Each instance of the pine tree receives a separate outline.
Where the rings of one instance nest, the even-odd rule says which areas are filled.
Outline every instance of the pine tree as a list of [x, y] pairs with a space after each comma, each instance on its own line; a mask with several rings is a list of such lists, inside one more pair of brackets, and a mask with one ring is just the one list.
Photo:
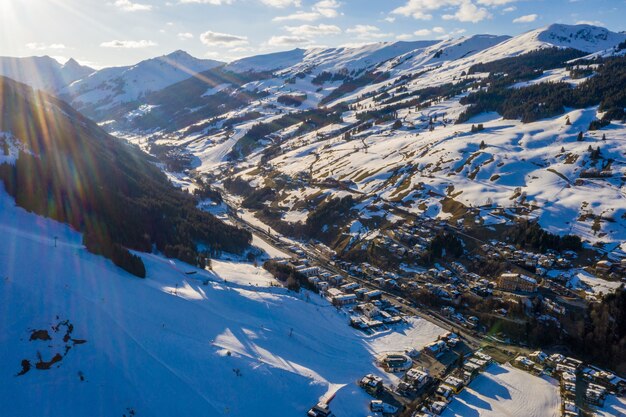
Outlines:
[[603, 134], [602, 139], [602, 141], [606, 141], [606, 136], [607, 135]]
[[577, 141], [583, 141], [584, 139], [582, 131], [580, 131], [577, 137]]

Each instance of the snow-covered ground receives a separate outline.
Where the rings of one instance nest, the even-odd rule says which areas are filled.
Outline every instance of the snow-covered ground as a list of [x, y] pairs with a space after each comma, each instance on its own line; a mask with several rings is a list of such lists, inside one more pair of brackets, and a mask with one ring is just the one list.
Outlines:
[[550, 379], [539, 378], [521, 370], [506, 365], [502, 366], [493, 364], [481, 374], [450, 403], [442, 415], [444, 417], [500, 417], [504, 416], [515, 417], [555, 417], [560, 416], [560, 400], [558, 382]]
[[[331, 405], [338, 416], [366, 416], [369, 398], [354, 382], [369, 371], [382, 375], [389, 383], [396, 379], [374, 366], [374, 355], [393, 346], [420, 348], [443, 330], [424, 320], [412, 320], [399, 331], [368, 336], [349, 327], [347, 317], [317, 295], [291, 293], [282, 288], [266, 287], [273, 280], [257, 267], [215, 260], [213, 273], [201, 271], [180, 262], [149, 254], [141, 254], [149, 273], [145, 280], [138, 279], [113, 266], [109, 260], [88, 253], [81, 244], [81, 235], [66, 226], [23, 211], [2, 191], [0, 195], [0, 334], [0, 416], [121, 415], [133, 411], [139, 416], [252, 416], [256, 415], [301, 416], [321, 397], [337, 394]], [[33, 330], [46, 330], [52, 341], [30, 340]], [[60, 359], [47, 370], [34, 369], [36, 362], [43, 366], [58, 354]], [[33, 367], [19, 377], [24, 359]]]
[[604, 406], [596, 410], [596, 417], [622, 417], [626, 416], [626, 398], [622, 397], [618, 397], [611, 395], [606, 398]]

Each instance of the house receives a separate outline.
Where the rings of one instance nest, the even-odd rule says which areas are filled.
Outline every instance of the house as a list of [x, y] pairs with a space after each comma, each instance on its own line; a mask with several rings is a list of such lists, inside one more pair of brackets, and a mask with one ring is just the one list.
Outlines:
[[359, 382], [359, 386], [363, 388], [367, 392], [371, 395], [377, 396], [383, 389], [383, 381], [381, 377], [376, 376], [372, 374], [368, 374], [362, 378]]
[[534, 366], [534, 364], [531, 360], [524, 356], [517, 356], [514, 361], [514, 365], [515, 365], [520, 368], [528, 371], [532, 370]]
[[370, 410], [373, 412], [380, 412], [384, 414], [395, 414], [398, 410], [398, 408], [393, 406], [389, 404], [387, 404], [380, 400], [372, 400], [370, 403]]
[[450, 387], [451, 390], [456, 394], [460, 393], [463, 390], [464, 386], [464, 382], [460, 379], [453, 376], [448, 376], [443, 382], [446, 386]]
[[357, 302], [357, 298], [355, 294], [343, 294], [333, 298], [332, 303], [337, 306], [343, 306], [353, 304]]
[[405, 375], [405, 379], [415, 387], [415, 388], [420, 389], [426, 385], [430, 381], [430, 377], [428, 373], [424, 371], [416, 369], [409, 369]]
[[308, 277], [318, 275], [319, 273], [319, 268], [317, 267], [309, 267], [302, 265], [297, 267], [296, 266], [296, 271], [304, 275], [308, 278]]
[[507, 273], [503, 273], [497, 280], [497, 285], [499, 289], [509, 291], [536, 292], [538, 285], [536, 280], [532, 278], [522, 274]]
[[447, 403], [440, 401], [436, 401], [431, 404], [430, 409], [431, 411], [437, 415], [440, 415], [445, 409], [447, 405]]
[[538, 364], [544, 364], [548, 358], [547, 354], [541, 351], [535, 351], [529, 355], [529, 359]]
[[591, 383], [587, 388], [585, 392], [585, 401], [591, 404], [601, 407], [603, 406], [607, 393], [606, 389], [604, 387]]
[[436, 358], [437, 357], [439, 356], [448, 349], [448, 345], [442, 340], [439, 340], [428, 344], [424, 347], [424, 351], [426, 354]]
[[479, 351], [478, 351], [474, 353], [474, 356], [478, 358], [487, 362], [487, 364], [491, 363], [492, 361], [492, 357], [489, 355]]
[[341, 290], [347, 293], [352, 293], [361, 286], [358, 284], [354, 282], [352, 282], [343, 285], [339, 288], [343, 289]]
[[328, 404], [324, 403], [325, 402], [320, 402], [309, 410], [307, 414], [308, 417], [334, 417], [334, 415], [331, 411]]
[[435, 398], [442, 401], [449, 402], [452, 398], [453, 395], [452, 390], [449, 386], [442, 384], [436, 389], [435, 394]]
[[380, 299], [382, 298], [382, 292], [379, 290], [373, 290], [365, 293], [363, 297], [365, 299], [364, 300], [368, 301]]

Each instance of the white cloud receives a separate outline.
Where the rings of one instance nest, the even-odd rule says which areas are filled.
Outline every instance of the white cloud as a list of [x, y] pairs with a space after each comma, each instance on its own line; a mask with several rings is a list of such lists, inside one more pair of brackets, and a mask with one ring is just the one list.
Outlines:
[[509, 13], [514, 11], [518, 9], [517, 8], [516, 6], [511, 6], [506, 8], [505, 8], [501, 11], [504, 13]]
[[278, 16], [272, 19], [276, 22], [285, 21], [293, 21], [295, 20], [312, 22], [322, 18], [334, 18], [339, 16], [340, 14], [338, 10], [341, 5], [342, 4], [335, 0], [322, 0], [317, 2], [312, 6], [310, 11], [299, 11], [295, 13], [283, 16]]
[[513, 23], [527, 23], [534, 22], [538, 17], [538, 15], [536, 14], [531, 14], [527, 15], [521, 16], [520, 17], [513, 19]]
[[316, 3], [313, 7], [313, 11], [317, 12], [322, 16], [328, 18], [333, 18], [338, 16], [339, 14], [338, 10], [341, 4], [335, 0], [321, 0]]
[[346, 30], [346, 33], [355, 35], [357, 38], [364, 39], [370, 39], [383, 38], [393, 36], [393, 33], [383, 33], [380, 28], [372, 25], [364, 25], [360, 24]]
[[322, 17], [319, 13], [313, 12], [297, 12], [292, 14], [283, 16], [278, 16], [272, 19], [276, 22], [287, 21], [307, 21], [311, 22], [317, 20]]
[[274, 36], [269, 39], [268, 44], [270, 46], [286, 46], [305, 45], [311, 43], [311, 41], [309, 38], [301, 36], [291, 36], [288, 35], [284, 36]]
[[430, 29], [419, 29], [421, 30], [416, 30], [413, 34], [416, 36], [421, 37], [428, 36], [433, 33], [432, 32]]
[[129, 0], [116, 0], [112, 5], [123, 11], [129, 12], [142, 11], [148, 11], [152, 10], [152, 6], [146, 4], [134, 3]]
[[335, 25], [320, 24], [318, 25], [310, 25], [290, 26], [286, 26], [284, 29], [292, 35], [307, 37], [324, 36], [340, 34], [342, 33], [342, 29]]
[[[391, 11], [391, 13], [408, 17], [412, 17], [419, 20], [429, 20], [433, 19], [433, 12], [441, 9], [445, 9], [453, 7], [459, 7], [453, 15], [449, 13], [442, 16], [445, 20], [457, 20], [463, 22], [471, 22], [476, 23], [488, 18], [492, 17], [490, 12], [486, 9], [478, 6], [470, 0], [407, 0], [406, 4]], [[477, 0], [479, 4], [490, 6], [505, 4], [515, 0]]]
[[101, 47], [110, 48], [117, 48], [136, 49], [157, 46], [157, 43], [147, 40], [132, 41], [130, 40], [111, 40], [113, 41], [104, 42], [100, 44]]
[[181, 40], [188, 40], [193, 38], [194, 37], [192, 33], [186, 32], [182, 33], [178, 33], [177, 37]]
[[391, 11], [391, 13], [408, 17], [412, 17], [419, 20], [431, 20], [433, 16], [432, 16], [431, 12], [439, 9], [445, 7], [458, 5], [461, 0], [408, 0], [406, 4]]
[[200, 35], [200, 39], [202, 43], [208, 46], [240, 46], [248, 44], [248, 37], [209, 31], [208, 31]]
[[445, 20], [457, 20], [461, 22], [469, 22], [476, 23], [486, 19], [493, 17], [485, 8], [480, 8], [471, 2], [467, 1], [461, 4], [454, 15], [448, 14], [441, 16]]
[[443, 27], [437, 26], [438, 27], [433, 27], [432, 30], [435, 34], [436, 33], [440, 34], [445, 32], [445, 29]]
[[67, 49], [65, 45], [60, 43], [47, 44], [43, 43], [36, 42], [32, 42], [25, 45], [28, 49], [40, 51], [47, 50], [60, 50]]
[[292, 6], [299, 7], [301, 6], [301, 1], [299, 0], [261, 0], [262, 2], [263, 3], [269, 6], [279, 8], [283, 8]]
[[234, 0], [179, 0], [180, 5], [181, 4], [206, 4], [219, 6], [220, 5], [229, 5], [234, 3]]
[[518, 1], [519, 0], [477, 0], [477, 3], [482, 5], [489, 6], [500, 6]]

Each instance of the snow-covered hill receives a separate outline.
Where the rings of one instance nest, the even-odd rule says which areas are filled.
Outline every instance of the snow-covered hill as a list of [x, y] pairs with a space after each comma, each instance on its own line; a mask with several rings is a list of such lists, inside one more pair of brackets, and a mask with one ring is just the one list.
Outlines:
[[94, 72], [95, 70], [86, 66], [81, 65], [73, 59], [68, 60], [65, 64], [61, 64], [56, 60], [48, 56], [40, 57], [15, 58], [7, 57], [0, 57], [0, 75], [8, 77], [20, 82], [25, 83], [37, 89], [41, 89], [50, 92], [56, 92], [75, 81], [83, 78]]
[[208, 70], [222, 64], [218, 61], [195, 58], [183, 51], [176, 51], [171, 54], [143, 61], [133, 66], [107, 68], [100, 70], [69, 85], [60, 92], [61, 96], [69, 99], [75, 107], [86, 112], [91, 115], [97, 115], [121, 104], [136, 100], [150, 92], [158, 91], [201, 72]]
[[402, 346], [419, 348], [444, 332], [427, 321], [412, 319], [400, 333], [386, 332], [368, 336], [348, 326], [348, 318], [315, 294], [294, 294], [266, 284], [273, 279], [263, 270], [252, 265], [215, 261], [212, 272], [199, 271], [185, 264], [154, 255], [140, 254], [150, 271], [145, 281], [132, 277], [104, 258], [88, 253], [81, 244], [81, 236], [68, 227], [15, 208], [12, 200], [0, 189], [0, 316], [0, 410], [2, 416], [77, 416], [96, 415], [117, 416], [133, 414], [140, 416], [240, 416], [269, 415], [285, 417], [300, 417], [320, 398], [337, 394], [331, 405], [338, 416], [366, 416], [370, 397], [354, 383], [369, 371], [382, 375], [389, 382], [396, 379], [374, 366], [374, 354]]

